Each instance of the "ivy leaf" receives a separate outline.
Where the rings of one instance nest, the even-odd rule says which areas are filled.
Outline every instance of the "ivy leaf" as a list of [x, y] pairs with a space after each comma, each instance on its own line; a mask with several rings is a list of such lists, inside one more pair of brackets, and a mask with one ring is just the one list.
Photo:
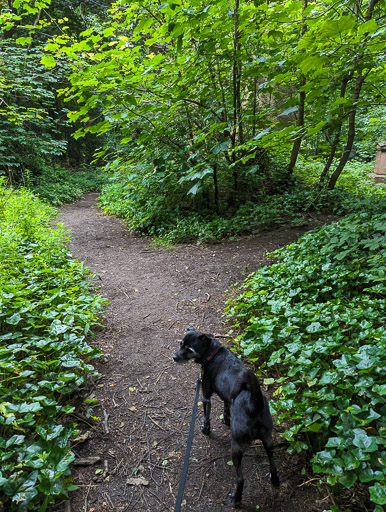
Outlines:
[[66, 332], [69, 330], [69, 326], [65, 324], [63, 324], [60, 320], [56, 319], [52, 322], [50, 329], [50, 334], [54, 335], [58, 335]]
[[12, 437], [8, 439], [5, 445], [6, 448], [8, 448], [13, 445], [20, 445], [24, 442], [25, 438], [25, 436], [23, 435], [13, 435]]
[[339, 481], [343, 486], [347, 488], [351, 488], [357, 480], [357, 476], [356, 473], [350, 472], [352, 473], [347, 473], [346, 475], [342, 476], [339, 477]]
[[377, 482], [372, 486], [369, 488], [370, 496], [371, 500], [378, 505], [385, 505], [386, 503], [386, 491], [385, 486]]
[[378, 450], [378, 446], [375, 437], [369, 436], [367, 434], [364, 430], [360, 429], [356, 428], [358, 429], [354, 429], [354, 435], [353, 444], [359, 448], [365, 450], [369, 452], [374, 452]]
[[312, 333], [318, 332], [318, 331], [322, 330], [322, 326], [321, 326], [320, 322], [312, 322], [307, 328], [307, 332]]
[[19, 313], [14, 313], [12, 316], [6, 319], [6, 322], [11, 325], [16, 325], [21, 321], [21, 317]]

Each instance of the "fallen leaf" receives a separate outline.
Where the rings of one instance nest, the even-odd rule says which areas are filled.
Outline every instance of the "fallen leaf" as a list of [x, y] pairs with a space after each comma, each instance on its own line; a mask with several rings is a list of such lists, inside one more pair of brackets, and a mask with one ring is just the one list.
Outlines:
[[149, 482], [145, 478], [141, 477], [138, 477], [134, 478], [130, 478], [127, 480], [127, 484], [129, 485], [140, 486], [148, 486]]
[[76, 443], [81, 443], [86, 441], [90, 436], [90, 431], [88, 431], [83, 434], [79, 435], [74, 441]]

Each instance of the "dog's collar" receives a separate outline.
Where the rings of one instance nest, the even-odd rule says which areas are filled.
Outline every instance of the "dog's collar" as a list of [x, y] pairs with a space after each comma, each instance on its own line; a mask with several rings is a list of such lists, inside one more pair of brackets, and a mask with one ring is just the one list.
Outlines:
[[221, 345], [219, 346], [215, 349], [211, 355], [206, 358], [206, 361], [210, 361], [211, 360], [215, 357], [222, 347]]

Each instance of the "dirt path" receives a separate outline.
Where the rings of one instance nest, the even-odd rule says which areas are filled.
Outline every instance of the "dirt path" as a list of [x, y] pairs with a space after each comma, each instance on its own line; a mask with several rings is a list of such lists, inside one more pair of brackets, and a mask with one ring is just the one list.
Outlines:
[[[111, 301], [105, 312], [104, 329], [97, 333], [95, 343], [104, 351], [104, 360], [97, 363], [101, 376], [85, 396], [100, 400], [93, 413], [102, 419], [90, 433], [89, 439], [75, 446], [77, 457], [100, 456], [100, 462], [88, 467], [74, 467], [74, 480], [81, 488], [71, 495], [71, 512], [134, 511], [173, 511], [183, 461], [198, 370], [196, 365], [177, 366], [172, 360], [172, 355], [187, 325], [191, 324], [205, 332], [225, 334], [227, 329], [222, 320], [226, 289], [265, 262], [265, 253], [294, 240], [302, 233], [298, 228], [265, 233], [252, 238], [212, 245], [186, 246], [171, 250], [153, 248], [146, 239], [129, 235], [122, 221], [105, 215], [96, 208], [96, 194], [88, 194], [82, 201], [62, 208], [58, 220], [71, 228], [72, 236], [70, 247], [74, 255], [100, 276], [100, 292]], [[242, 510], [272, 512], [317, 512], [327, 507], [319, 502], [323, 498], [312, 484], [303, 485], [311, 476], [301, 475], [303, 465], [298, 456], [290, 457], [277, 434], [276, 457], [282, 486], [279, 492], [273, 490], [269, 484], [267, 460], [260, 444], [251, 447], [246, 454], [244, 464], [246, 480]], [[220, 401], [213, 399], [213, 432], [209, 439], [199, 432], [201, 408], [197, 422], [182, 510], [186, 512], [223, 511], [233, 510], [227, 502], [227, 494], [232, 490], [235, 480], [234, 469], [226, 463], [230, 460], [230, 432], [218, 418], [222, 411]], [[88, 426], [79, 422], [84, 433]], [[55, 510], [67, 510], [63, 505]]]

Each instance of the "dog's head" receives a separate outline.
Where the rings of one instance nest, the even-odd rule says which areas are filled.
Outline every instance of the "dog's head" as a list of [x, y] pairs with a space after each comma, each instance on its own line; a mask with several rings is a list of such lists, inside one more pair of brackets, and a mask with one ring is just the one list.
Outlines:
[[211, 337], [196, 330], [192, 327], [188, 325], [186, 333], [183, 338], [180, 342], [180, 348], [173, 356], [174, 361], [178, 363], [184, 363], [194, 359], [197, 363], [208, 350], [210, 346], [211, 342]]

